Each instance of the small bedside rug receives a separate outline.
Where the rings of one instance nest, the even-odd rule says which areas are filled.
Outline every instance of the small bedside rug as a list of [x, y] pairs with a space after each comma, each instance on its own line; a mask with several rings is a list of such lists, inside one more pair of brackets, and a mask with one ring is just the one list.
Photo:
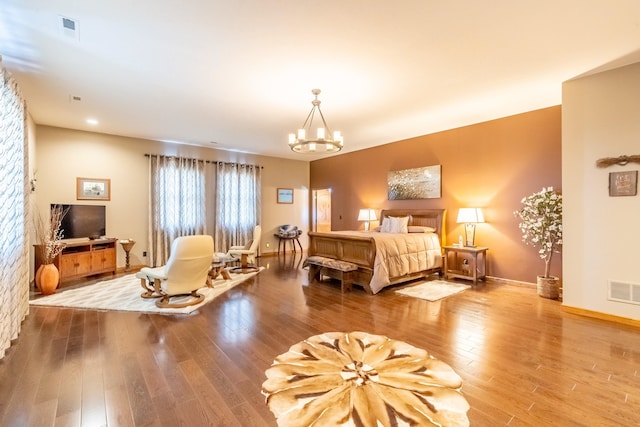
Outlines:
[[431, 281], [425, 281], [418, 284], [403, 288], [394, 292], [404, 295], [432, 301], [436, 301], [458, 293], [462, 292], [471, 287], [472, 286], [459, 283], [442, 280], [433, 280]]
[[[237, 274], [231, 273], [232, 280], [217, 279], [213, 281], [213, 288], [203, 287], [197, 291], [205, 297], [204, 301], [198, 304], [181, 308], [160, 308], [156, 306], [156, 299], [145, 299], [140, 296], [143, 292], [139, 279], [133, 274], [106, 281], [102, 281], [95, 284], [59, 292], [55, 294], [35, 299], [29, 301], [30, 305], [106, 310], [132, 311], [165, 314], [189, 314], [211, 301], [228, 290], [255, 276], [258, 272], [243, 274]], [[180, 298], [188, 299], [192, 297], [174, 297], [171, 302], [180, 302]]]

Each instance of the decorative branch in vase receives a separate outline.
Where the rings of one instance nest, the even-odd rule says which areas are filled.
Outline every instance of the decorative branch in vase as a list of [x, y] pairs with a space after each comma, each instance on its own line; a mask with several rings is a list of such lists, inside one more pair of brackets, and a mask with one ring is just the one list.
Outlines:
[[69, 209], [63, 209], [61, 205], [54, 205], [51, 209], [49, 221], [45, 222], [39, 212], [34, 215], [34, 224], [39, 244], [35, 247], [41, 264], [36, 272], [35, 277], [36, 285], [42, 294], [46, 295], [55, 293], [59, 282], [59, 271], [53, 262], [67, 244], [62, 242], [63, 232], [61, 228], [62, 220]]

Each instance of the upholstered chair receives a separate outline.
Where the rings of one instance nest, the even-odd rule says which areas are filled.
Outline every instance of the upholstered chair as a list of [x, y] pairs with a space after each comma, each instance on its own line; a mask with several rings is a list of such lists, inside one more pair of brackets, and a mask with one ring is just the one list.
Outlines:
[[253, 239], [242, 246], [233, 246], [229, 248], [228, 255], [240, 259], [241, 266], [230, 270], [237, 273], [239, 272], [244, 273], [252, 271], [257, 271], [258, 269], [255, 265], [255, 259], [257, 255], [259, 247], [261, 235], [261, 226], [256, 224], [253, 234]]
[[[153, 268], [142, 268], [135, 276], [141, 279], [141, 284], [145, 291], [141, 296], [145, 298], [160, 298], [155, 304], [160, 307], [170, 307], [177, 308], [200, 303], [205, 297], [196, 291], [207, 285], [208, 273], [211, 267], [214, 251], [213, 237], [206, 235], [180, 236], [173, 241], [169, 258], [165, 266]], [[189, 295], [193, 297], [184, 302], [176, 303], [170, 303], [171, 297]]]

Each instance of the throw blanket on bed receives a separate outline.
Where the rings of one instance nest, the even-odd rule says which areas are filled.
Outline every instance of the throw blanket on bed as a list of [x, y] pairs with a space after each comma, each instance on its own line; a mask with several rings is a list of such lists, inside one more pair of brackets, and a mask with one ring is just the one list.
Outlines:
[[391, 278], [398, 278], [410, 274], [442, 266], [442, 260], [441, 249], [437, 233], [391, 233], [348, 231], [336, 231], [331, 233], [354, 235], [365, 237], [373, 237], [376, 244], [376, 253], [373, 276], [369, 285], [371, 290], [374, 294], [391, 283]]

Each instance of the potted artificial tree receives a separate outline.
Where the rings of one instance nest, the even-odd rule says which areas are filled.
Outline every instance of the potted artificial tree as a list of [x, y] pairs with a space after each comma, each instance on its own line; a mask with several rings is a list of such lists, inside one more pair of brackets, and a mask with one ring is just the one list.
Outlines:
[[556, 300], [559, 296], [559, 278], [550, 275], [550, 264], [554, 253], [559, 253], [562, 242], [562, 196], [549, 187], [525, 197], [521, 200], [523, 207], [514, 213], [521, 220], [519, 227], [523, 234], [522, 239], [527, 244], [538, 248], [539, 257], [545, 261], [545, 267], [544, 276], [537, 275], [537, 287], [538, 295]]

